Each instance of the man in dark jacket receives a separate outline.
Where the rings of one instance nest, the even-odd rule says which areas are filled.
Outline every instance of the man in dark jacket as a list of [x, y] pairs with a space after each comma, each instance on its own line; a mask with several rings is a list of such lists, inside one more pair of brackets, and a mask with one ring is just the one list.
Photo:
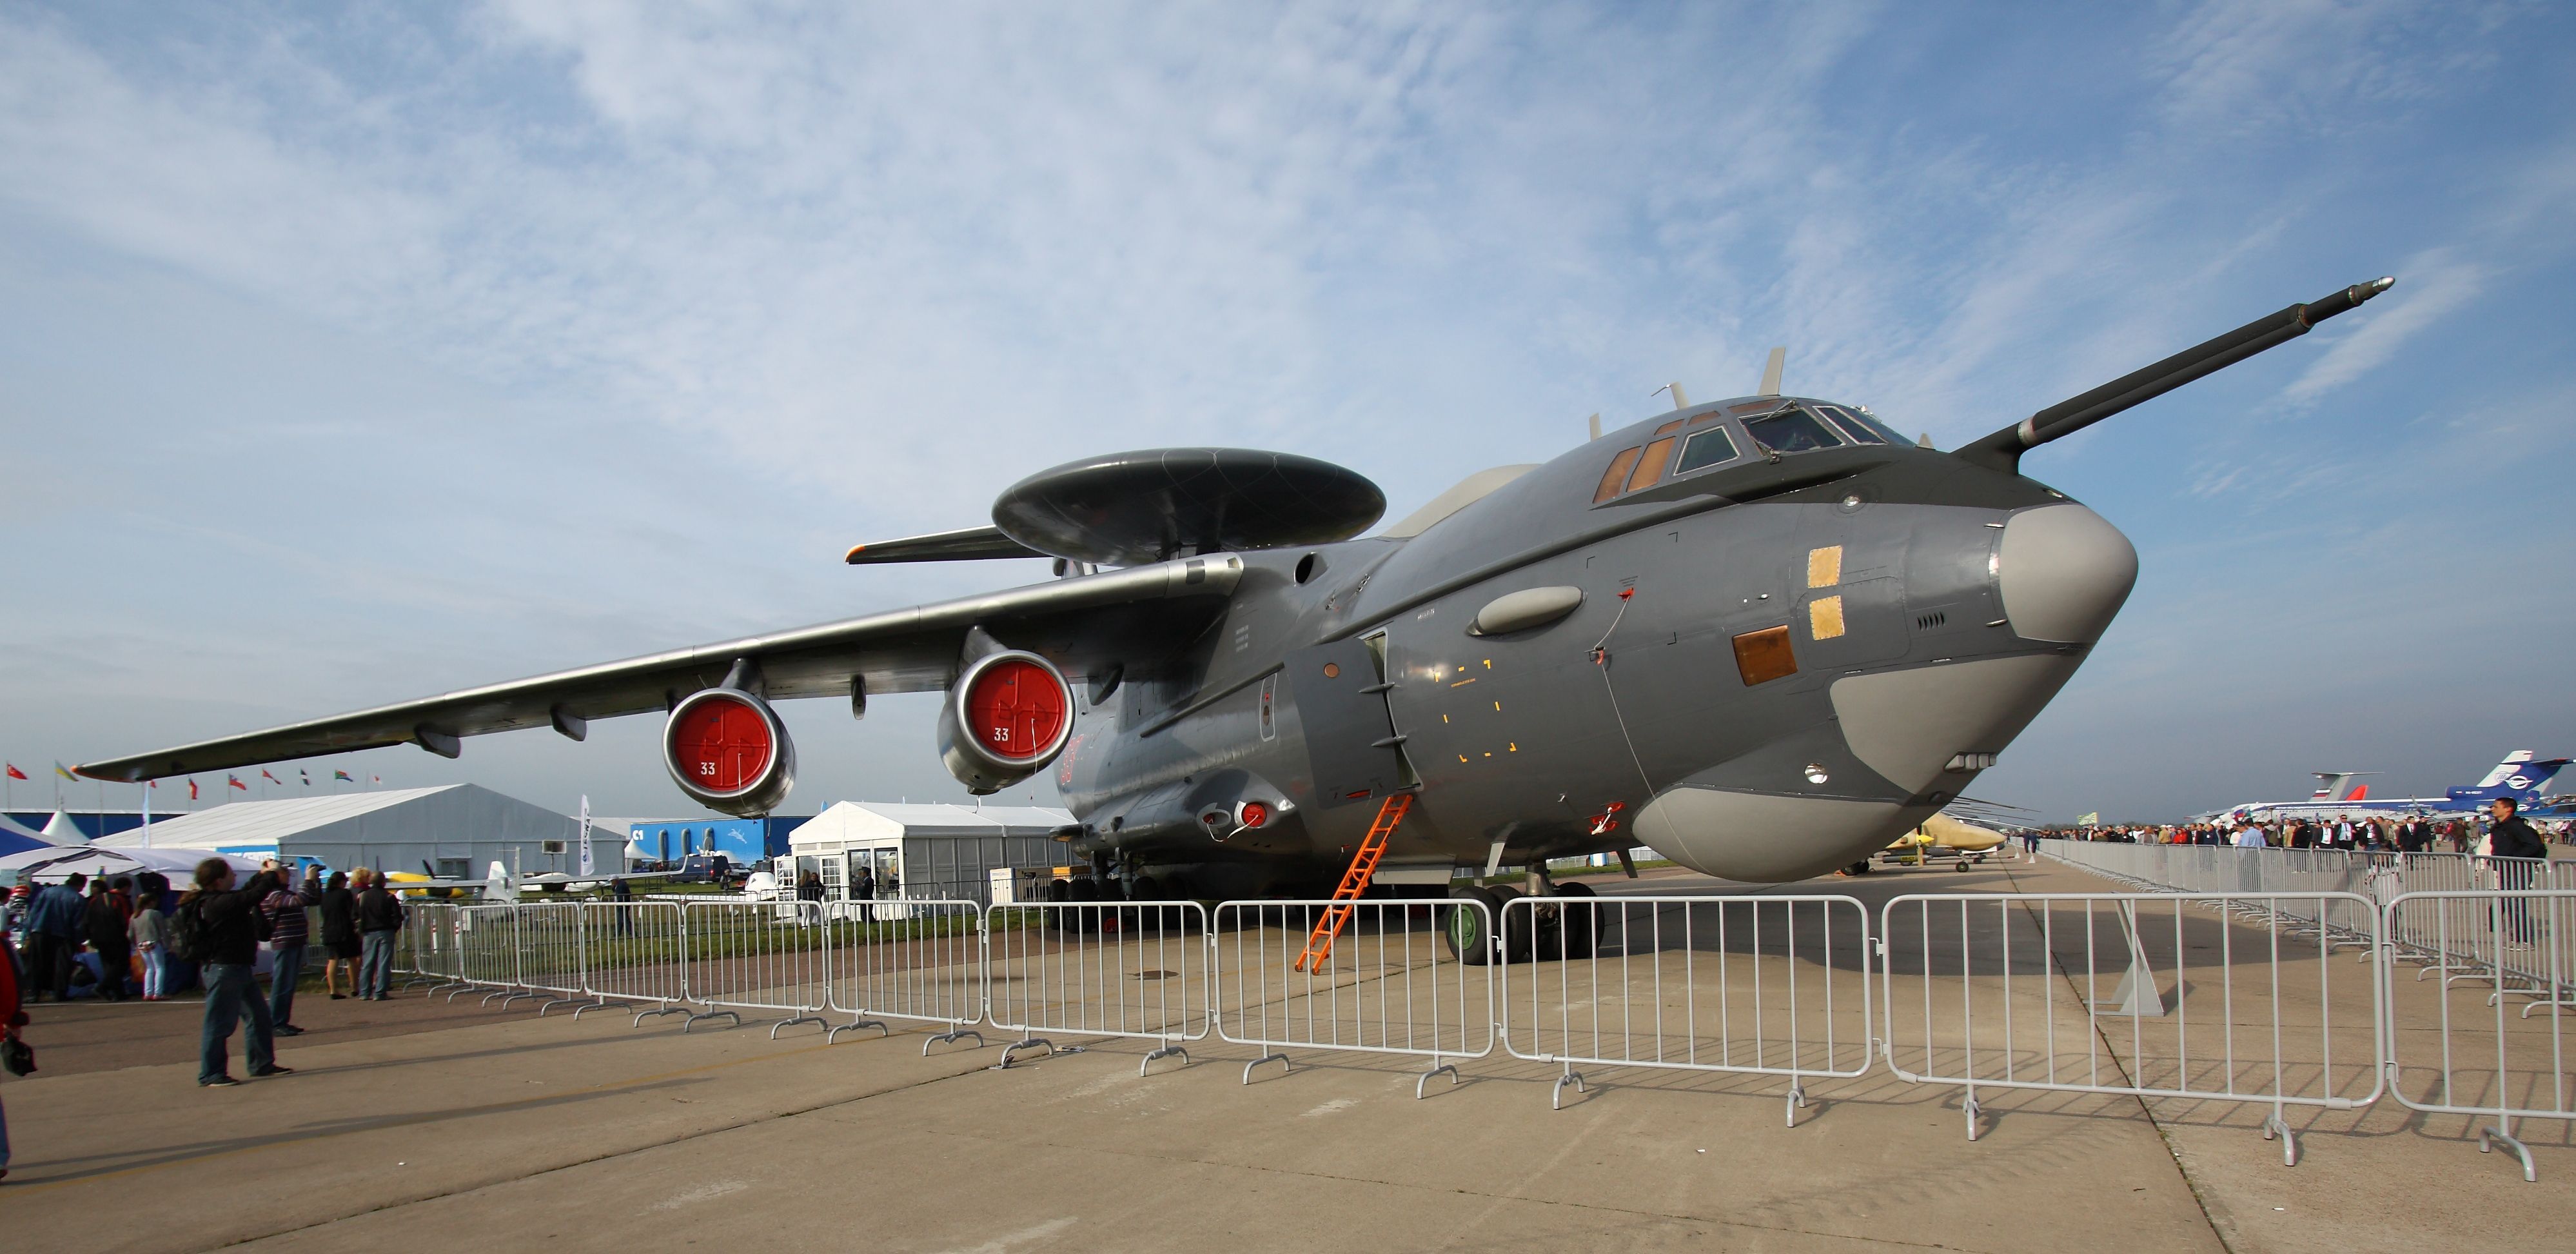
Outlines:
[[24, 926], [29, 948], [27, 958], [30, 988], [27, 1000], [33, 1001], [49, 991], [58, 1002], [67, 999], [74, 954], [80, 948], [85, 909], [80, 893], [87, 877], [75, 872], [63, 885], [50, 885], [35, 890], [25, 916]]
[[272, 1027], [268, 1005], [259, 997], [254, 975], [258, 940], [255, 915], [261, 902], [285, 883], [272, 859], [247, 884], [236, 886], [236, 876], [226, 859], [210, 858], [198, 864], [194, 874], [195, 889], [183, 897], [178, 910], [196, 913], [206, 995], [201, 1041], [200, 1086], [217, 1087], [238, 1083], [227, 1071], [227, 1045], [237, 1022], [248, 1013], [245, 1053], [251, 1076], [262, 1077], [292, 1073], [274, 1061]]
[[99, 964], [98, 996], [105, 1000], [121, 1002], [126, 999], [126, 986], [131, 973], [131, 943], [128, 930], [130, 921], [127, 911], [122, 909], [108, 882], [103, 877], [95, 883], [84, 913], [84, 931]]
[[356, 913], [363, 949], [358, 981], [361, 1000], [385, 1000], [389, 993], [395, 943], [405, 919], [405, 910], [398, 898], [386, 889], [381, 878], [370, 871], [365, 885], [358, 895]]
[[[2533, 889], [2537, 871], [2549, 856], [2547, 844], [2518, 813], [2518, 803], [2508, 796], [2491, 801], [2490, 846], [2499, 889], [2508, 891]], [[2533, 941], [2528, 898], [2506, 897], [2499, 903], [2508, 940], [2513, 944], [2526, 947]]]

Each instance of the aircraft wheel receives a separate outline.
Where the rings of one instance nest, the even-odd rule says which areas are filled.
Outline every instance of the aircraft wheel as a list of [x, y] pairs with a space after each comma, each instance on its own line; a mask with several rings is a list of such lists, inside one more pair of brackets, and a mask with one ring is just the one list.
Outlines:
[[1566, 959], [1587, 959], [1593, 956], [1599, 939], [1606, 927], [1606, 912], [1596, 905], [1597, 895], [1591, 886], [1579, 882], [1557, 885], [1555, 896], [1566, 900], [1555, 908], [1560, 944], [1542, 947], [1541, 956], [1560, 956]]
[[1961, 860], [1954, 863], [1954, 871], [1963, 873], [1967, 871], [1969, 864], [1966, 860]]
[[[1086, 876], [1068, 883], [1068, 901], [1075, 903], [1097, 903], [1102, 898], [1098, 881]], [[1059, 912], [1070, 916], [1070, 925], [1067, 930], [1088, 933], [1099, 930], [1102, 913], [1094, 908], [1079, 911]]]
[[1499, 951], [1506, 962], [1527, 962], [1536, 960], [1540, 947], [1539, 929], [1541, 922], [1537, 908], [1513, 911], [1504, 908], [1526, 895], [1518, 889], [1506, 886], [1490, 889], [1500, 903], [1496, 911]]
[[1503, 901], [1495, 891], [1479, 886], [1463, 885], [1451, 887], [1450, 897], [1456, 901], [1481, 903], [1487, 912], [1481, 914], [1474, 910], [1452, 905], [1443, 912], [1442, 931], [1451, 952], [1463, 966], [1483, 966], [1491, 963], [1497, 953], [1489, 922], [1500, 919]]
[[1869, 874], [1873, 868], [1871, 862], [1865, 858], [1837, 872], [1843, 876], [1856, 876]]
[[1129, 889], [1130, 900], [1141, 903], [1135, 913], [1138, 931], [1146, 936], [1180, 931], [1182, 912], [1178, 907], [1168, 904], [1172, 894], [1161, 880], [1149, 875], [1131, 881]]

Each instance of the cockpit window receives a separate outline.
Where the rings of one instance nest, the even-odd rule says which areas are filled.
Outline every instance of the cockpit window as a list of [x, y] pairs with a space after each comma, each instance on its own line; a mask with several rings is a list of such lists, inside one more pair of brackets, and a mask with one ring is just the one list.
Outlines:
[[1858, 416], [1836, 406], [1818, 406], [1817, 411], [1826, 417], [1845, 435], [1857, 443], [1874, 445], [1887, 443], [1885, 438], [1860, 420]]
[[1632, 447], [1619, 453], [1610, 464], [1599, 483], [1593, 501], [1597, 503], [1608, 500], [1621, 492], [1638, 459], [1641, 449]]
[[1667, 434], [1645, 446], [1644, 454], [1627, 486], [1629, 491], [1639, 491], [1661, 481], [1671, 460], [1671, 454], [1677, 437]]
[[1819, 406], [1826, 412], [1847, 432], [1867, 443], [1876, 443], [1880, 440], [1862, 438], [1859, 432], [1866, 429], [1890, 444], [1903, 445], [1909, 443], [1906, 437], [1875, 417], [1854, 407], [1838, 406]]
[[1684, 446], [1683, 453], [1674, 473], [1681, 474], [1735, 459], [1739, 453], [1729, 431], [1722, 426], [1693, 433]]
[[1782, 454], [1834, 448], [1843, 443], [1813, 414], [1798, 407], [1746, 421], [1747, 432], [1762, 446]]

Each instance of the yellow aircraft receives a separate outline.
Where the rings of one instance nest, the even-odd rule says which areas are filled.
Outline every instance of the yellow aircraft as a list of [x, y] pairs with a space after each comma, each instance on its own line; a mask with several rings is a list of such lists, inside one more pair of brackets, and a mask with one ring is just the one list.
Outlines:
[[[1903, 865], [1922, 866], [1930, 849], [1936, 847], [1953, 849], [1962, 855], [1953, 865], [1955, 870], [1965, 872], [1972, 859], [1982, 862], [1982, 856], [2005, 843], [2008, 838], [1998, 831], [1952, 818], [1946, 814], [1934, 813], [1916, 828], [1898, 837], [1887, 849], [1887, 853], [1903, 855], [1891, 860]], [[1867, 873], [1871, 863], [1865, 860], [1845, 870], [1842, 874]]]

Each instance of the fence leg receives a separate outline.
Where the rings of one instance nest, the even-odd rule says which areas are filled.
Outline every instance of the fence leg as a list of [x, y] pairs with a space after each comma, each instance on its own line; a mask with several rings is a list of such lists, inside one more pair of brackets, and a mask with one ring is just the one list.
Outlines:
[[1983, 1109], [1975, 1098], [1973, 1084], [1963, 1087], [1962, 1109], [1965, 1118], [1967, 1139], [1972, 1142], [1978, 1139], [1980, 1134], [1979, 1120]]
[[2298, 1150], [2295, 1132], [2286, 1124], [2284, 1107], [2276, 1103], [2272, 1112], [2267, 1118], [2262, 1129], [2262, 1136], [2267, 1140], [2278, 1138], [2283, 1142], [2283, 1158], [2285, 1166], [2296, 1166], [2298, 1159]]
[[876, 1027], [886, 1036], [891, 1036], [891, 1029], [883, 1022], [867, 1018], [862, 1013], [848, 1023], [832, 1027], [827, 1030], [827, 1044], [836, 1043], [838, 1034], [842, 1031], [858, 1029], [871, 1026]]
[[2533, 1158], [2527, 1146], [2511, 1135], [2512, 1116], [2502, 1116], [2498, 1126], [2481, 1129], [2478, 1149], [2482, 1153], [2491, 1152], [2493, 1142], [2500, 1142], [2512, 1149], [2520, 1160], [2525, 1182], [2536, 1182], [2536, 1170]]
[[[585, 1009], [604, 1007], [605, 1003], [597, 1000], [577, 997], [549, 1000], [540, 1006], [539, 1016], [543, 1018], [549, 1010], [556, 1006], [577, 1006]], [[576, 1010], [573, 1017], [577, 1020], [580, 1012]]]
[[1432, 1057], [1433, 1066], [1417, 1078], [1417, 1100], [1421, 1100], [1425, 1095], [1424, 1089], [1429, 1079], [1445, 1072], [1450, 1076], [1453, 1088], [1462, 1082], [1462, 1074], [1455, 1064], [1441, 1063], [1436, 1052]]
[[690, 1013], [686, 1006], [678, 1004], [670, 1004], [643, 1011], [637, 1014], [631, 1026], [640, 1028], [642, 1021], [648, 1018], [671, 1014], [686, 1014]]
[[942, 1043], [953, 1043], [967, 1037], [974, 1037], [979, 1049], [986, 1046], [986, 1042], [978, 1031], [962, 1027], [950, 1032], [933, 1036], [926, 1040], [923, 1047], [922, 1056], [927, 1057], [932, 1045]]
[[1139, 1078], [1146, 1076], [1152, 1062], [1162, 1057], [1177, 1056], [1181, 1058], [1185, 1067], [1189, 1065], [1190, 1059], [1185, 1048], [1167, 1042], [1148, 1053], [1140, 1063]]
[[691, 1013], [684, 1022], [684, 1033], [691, 1031], [695, 1022], [722, 1017], [731, 1019], [736, 1027], [742, 1023], [739, 1013], [729, 1010], [712, 1010], [704, 1013]]
[[[785, 1027], [807, 1022], [829, 1027], [827, 1021], [819, 1015], [805, 1014], [791, 1017], [774, 1024], [769, 1039], [775, 1040], [779, 1031]], [[827, 1032], [827, 1045], [830, 1039]]]
[[1807, 1106], [1807, 1096], [1801, 1080], [1793, 1075], [1791, 1086], [1786, 1095], [1786, 1102], [1784, 1110], [1785, 1126], [1794, 1127], [1796, 1111]]
[[1283, 1074], [1293, 1073], [1293, 1063], [1285, 1052], [1265, 1055], [1246, 1064], [1243, 1075], [1243, 1084], [1248, 1085], [1251, 1081], [1252, 1071], [1259, 1066], [1277, 1060], [1283, 1067]]
[[996, 1069], [1008, 1069], [1012, 1063], [1015, 1052], [1024, 1048], [1043, 1048], [1051, 1055], [1058, 1052], [1051, 1042], [1042, 1038], [1026, 1037], [1005, 1048], [1000, 1064]]
[[1565, 1062], [1563, 1071], [1552, 1086], [1551, 1109], [1562, 1110], [1561, 1097], [1564, 1089], [1569, 1083], [1579, 1092], [1588, 1093], [1585, 1078], [1581, 1073], [1574, 1071], [1570, 1062]]

